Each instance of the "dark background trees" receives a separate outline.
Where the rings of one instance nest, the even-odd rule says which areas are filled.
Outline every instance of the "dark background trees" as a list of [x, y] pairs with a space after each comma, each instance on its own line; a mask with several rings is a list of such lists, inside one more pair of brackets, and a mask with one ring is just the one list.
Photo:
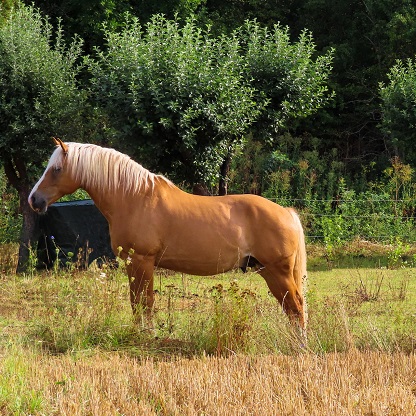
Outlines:
[[379, 93], [379, 83], [387, 80], [387, 73], [396, 60], [411, 57], [416, 53], [416, 8], [406, 0], [395, 1], [391, 0], [355, 0], [346, 2], [341, 0], [308, 0], [303, 2], [300, 20], [300, 26], [306, 26], [312, 31], [319, 50], [324, 50], [328, 47], [335, 47], [335, 52], [330, 84], [336, 92], [335, 106], [326, 115], [322, 126], [319, 118], [318, 129], [314, 131], [337, 148], [340, 156], [349, 163], [349, 170], [361, 169], [361, 164], [373, 161], [379, 162], [381, 167], [395, 153], [389, 140], [379, 129], [383, 113]]
[[39, 8], [54, 19], [61, 17], [69, 39], [76, 32], [85, 40], [87, 53], [95, 46], [105, 46], [102, 28], [104, 21], [110, 30], [119, 28], [124, 19], [123, 13], [128, 12], [137, 17], [142, 25], [149, 21], [154, 13], [162, 13], [170, 20], [176, 15], [183, 21], [194, 13], [198, 24], [202, 29], [209, 23], [213, 34], [230, 33], [249, 19], [256, 19], [260, 23], [271, 28], [277, 23], [289, 27], [289, 34], [292, 40], [296, 40], [305, 28], [312, 32], [317, 51], [321, 53], [331, 48], [335, 50], [332, 71], [329, 84], [336, 97], [333, 105], [320, 112], [305, 123], [292, 128], [292, 133], [300, 137], [305, 133], [321, 139], [321, 152], [336, 148], [340, 159], [347, 163], [346, 170], [354, 176], [362, 170], [361, 165], [376, 161], [382, 170], [394, 152], [389, 139], [379, 128], [383, 112], [378, 88], [379, 82], [387, 82], [387, 74], [397, 59], [413, 58], [416, 51], [416, 7], [407, 0], [355, 0], [347, 2], [343, 0], [294, 0], [276, 1], [242, 0], [225, 2], [214, 0], [185, 0], [145, 2], [133, 2], [125, 0], [116, 2], [66, 0], [61, 2], [34, 1]]
[[[40, 165], [50, 152], [49, 137], [54, 135], [112, 145], [131, 154], [150, 168], [169, 175], [187, 187], [202, 182], [216, 192], [226, 192], [227, 182], [232, 191], [256, 192], [271, 196], [338, 198], [344, 186], [363, 192], [382, 177], [393, 156], [400, 156], [403, 163], [415, 164], [412, 142], [414, 122], [414, 59], [416, 51], [416, 7], [406, 0], [337, 0], [233, 1], [185, 0], [145, 2], [84, 0], [34, 1], [35, 9], [27, 2], [40, 29], [16, 26], [9, 13], [21, 3], [11, 0], [3, 3], [0, 16], [2, 59], [0, 85], [2, 104], [0, 143], [1, 163], [10, 183], [18, 189], [24, 210], [25, 197]], [[163, 13], [166, 17], [154, 17], [154, 13]], [[40, 34], [36, 39], [29, 32]]]

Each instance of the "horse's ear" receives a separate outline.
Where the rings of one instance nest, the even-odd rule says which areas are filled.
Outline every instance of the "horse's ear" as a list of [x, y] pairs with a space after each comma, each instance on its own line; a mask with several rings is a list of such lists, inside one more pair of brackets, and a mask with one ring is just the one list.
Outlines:
[[54, 144], [61, 147], [65, 154], [67, 154], [68, 150], [68, 147], [61, 139], [53, 137]]

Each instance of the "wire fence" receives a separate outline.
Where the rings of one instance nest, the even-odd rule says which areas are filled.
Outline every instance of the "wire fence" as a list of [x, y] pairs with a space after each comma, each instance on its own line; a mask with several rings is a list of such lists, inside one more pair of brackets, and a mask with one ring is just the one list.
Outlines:
[[367, 198], [347, 199], [310, 199], [288, 198], [269, 198], [282, 206], [291, 206], [297, 209], [303, 223], [307, 240], [311, 242], [322, 242], [332, 244], [349, 241], [358, 238], [365, 240], [383, 243], [390, 243], [400, 241], [412, 243], [416, 243], [416, 200], [404, 199]]

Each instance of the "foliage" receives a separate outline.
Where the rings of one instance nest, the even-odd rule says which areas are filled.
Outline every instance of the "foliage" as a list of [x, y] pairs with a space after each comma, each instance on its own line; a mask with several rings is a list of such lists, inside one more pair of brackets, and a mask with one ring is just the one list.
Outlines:
[[60, 26], [54, 34], [51, 24], [35, 8], [22, 6], [10, 12], [8, 19], [0, 27], [0, 119], [0, 161], [9, 182], [18, 191], [20, 208], [23, 219], [21, 238], [21, 251], [19, 255], [19, 269], [24, 269], [28, 258], [35, 227], [35, 214], [30, 209], [27, 201], [30, 185], [39, 173], [43, 162], [51, 150], [50, 137], [56, 134], [64, 138], [81, 137], [82, 118], [84, 95], [78, 88], [77, 78], [80, 68], [78, 63], [81, 53], [81, 41], [77, 38], [67, 47], [63, 39], [63, 32]]
[[391, 69], [388, 75], [389, 81], [388, 83], [380, 85], [380, 93], [382, 100], [382, 105], [383, 115], [382, 126], [384, 131], [399, 155], [405, 162], [416, 164], [416, 154], [414, 144], [416, 137], [415, 129], [416, 123], [416, 59], [409, 59], [406, 61], [398, 61]]
[[211, 0], [206, 2], [205, 6], [202, 13], [202, 23], [208, 22], [212, 24], [214, 32], [229, 32], [243, 25], [246, 20], [258, 20], [261, 24], [271, 28], [278, 22], [283, 22], [288, 25], [294, 26], [295, 20], [294, 18], [298, 13], [296, 9], [299, 8], [299, 3], [295, 3], [290, 0], [283, 0], [278, 2], [271, 0], [248, 0], [230, 1], [226, 2], [219, 0]]
[[136, 19], [130, 19], [121, 33], [106, 31], [108, 50], [99, 52], [97, 58], [89, 61], [95, 99], [104, 110], [108, 126], [112, 129], [114, 144], [120, 142], [135, 150], [140, 158], [164, 171], [173, 172], [180, 181], [212, 183], [218, 176], [219, 168], [225, 157], [231, 157], [243, 143], [242, 139], [257, 122], [265, 130], [275, 131], [287, 127], [290, 122], [317, 111], [331, 97], [325, 85], [330, 69], [331, 53], [313, 60], [314, 47], [310, 35], [305, 32], [297, 42], [291, 43], [286, 29], [277, 26], [270, 31], [253, 22], [249, 22], [241, 29], [228, 36], [213, 37], [209, 29], [203, 30], [197, 27], [195, 20], [189, 20], [181, 27], [178, 22], [155, 16], [144, 30]]
[[3, 169], [0, 169], [0, 201], [1, 205], [0, 212], [0, 244], [4, 244], [18, 241], [21, 224], [21, 219], [18, 213], [18, 206], [19, 202], [16, 193], [8, 184]]
[[3, 0], [0, 7], [0, 25], [4, 24], [4, 22], [6, 22], [9, 17], [9, 16], [13, 9], [17, 8], [20, 4], [20, 0]]
[[115, 29], [119, 26], [125, 12], [131, 11], [132, 7], [131, 2], [124, 0], [112, 1], [114, 0], [85, 0], [81, 2], [77, 0], [65, 0], [58, 2], [53, 1], [35, 0], [35, 1], [25, 2], [29, 5], [34, 4], [34, 6], [42, 10], [43, 14], [49, 16], [53, 23], [62, 21], [67, 36], [67, 40], [71, 39], [75, 34], [79, 36], [85, 41], [86, 49], [89, 53], [94, 46], [103, 44], [103, 28], [104, 24]]
[[[237, 157], [230, 186], [233, 192], [251, 192], [260, 194], [284, 206], [295, 206], [300, 212], [306, 233], [311, 242], [323, 241], [330, 255], [335, 249], [356, 238], [387, 243], [394, 243], [397, 237], [408, 243], [416, 241], [416, 235], [414, 230], [416, 201], [414, 169], [396, 157], [391, 159], [390, 164], [377, 181], [369, 182], [363, 180], [365, 187], [357, 186], [362, 180], [346, 177], [344, 165], [336, 160], [336, 149], [325, 158], [319, 156], [320, 141], [315, 138], [309, 140], [313, 145], [311, 150], [302, 151], [299, 145], [301, 140], [289, 135], [280, 138], [280, 144], [275, 151], [268, 151], [265, 145], [256, 141], [249, 142], [246, 149]], [[361, 174], [365, 177], [367, 173], [366, 166]]]
[[256, 99], [259, 102], [263, 96], [267, 99], [267, 105], [257, 121], [255, 129], [256, 135], [261, 137], [268, 133], [272, 137], [290, 127], [293, 128], [299, 120], [317, 112], [317, 110], [325, 106], [333, 97], [333, 93], [328, 91], [327, 81], [330, 75], [333, 50], [329, 50], [315, 59], [316, 49], [311, 33], [305, 30], [301, 33], [297, 42], [291, 42], [289, 28], [277, 24], [271, 29], [261, 26], [255, 21], [248, 21], [238, 30], [247, 64], [247, 68], [244, 74], [247, 80], [257, 93]]
[[208, 32], [198, 28], [193, 20], [189, 21], [181, 28], [177, 21], [170, 21], [156, 15], [147, 26], [145, 34], [136, 18], [128, 21], [122, 33], [107, 32], [108, 51], [100, 51], [95, 61], [89, 61], [95, 99], [107, 114], [107, 121], [112, 130], [114, 143], [133, 149], [136, 155], [152, 168], [176, 173], [177, 180], [195, 182], [205, 179], [208, 183], [218, 172], [218, 166], [229, 150], [239, 144], [238, 140], [260, 111], [252, 98], [253, 90], [244, 84], [241, 74], [242, 58], [239, 54], [239, 46], [236, 37], [213, 39]]
[[377, 0], [365, 1], [355, 0], [348, 2], [341, 0], [307, 0], [302, 2], [297, 23], [301, 27], [306, 27], [312, 31], [319, 50], [334, 47], [335, 51], [330, 83], [336, 94], [334, 106], [318, 114], [313, 123], [301, 127], [314, 135], [325, 138], [328, 142], [330, 148], [336, 147], [340, 157], [349, 160], [347, 168], [352, 176], [360, 173], [362, 163], [376, 162], [380, 173], [384, 168], [384, 164], [395, 150], [390, 145], [386, 146], [385, 138], [379, 129], [379, 123], [382, 116], [378, 86], [379, 82], [387, 80], [386, 74], [397, 58], [404, 59], [415, 56], [416, 34], [414, 26], [416, 8], [407, 0]]
[[[308, 200], [311, 204], [313, 199], [331, 200], [337, 197], [342, 186], [340, 180], [345, 174], [345, 164], [339, 161], [336, 149], [327, 149], [326, 154], [322, 155], [321, 150], [325, 143], [317, 137], [306, 137], [309, 144], [308, 149], [302, 148], [302, 143], [305, 139], [301, 137], [296, 137], [289, 134], [278, 136], [275, 144], [271, 146], [266, 142], [255, 139], [249, 140], [245, 148], [235, 160], [234, 171], [231, 184], [232, 191], [240, 193], [253, 192], [281, 202], [288, 200]], [[246, 154], [252, 155], [249, 159]]]
[[[260, 24], [268, 27], [270, 32], [279, 21], [282, 27], [289, 26], [288, 35], [292, 39], [307, 35], [306, 28], [312, 32], [319, 52], [334, 48], [333, 70], [329, 79], [329, 85], [336, 95], [331, 107], [327, 107], [302, 123], [294, 123], [297, 135], [302, 136], [304, 132], [325, 139], [327, 146], [320, 150], [337, 148], [338, 161], [349, 160], [345, 167], [351, 176], [360, 174], [363, 163], [377, 163], [375, 174], [381, 173], [395, 149], [389, 141], [387, 146], [379, 126], [384, 109], [379, 107], [381, 103], [378, 91], [379, 82], [388, 82], [387, 74], [398, 58], [404, 62], [415, 55], [416, 35], [415, 25], [416, 7], [407, 0], [355, 0], [348, 2], [341, 0], [262, 1], [256, 0], [223, 1], [187, 0], [140, 2], [125, 0], [119, 2], [88, 0], [81, 4], [76, 0], [65, 0], [59, 3], [42, 1], [34, 2], [47, 14], [54, 18], [63, 17], [69, 40], [76, 32], [83, 37], [88, 45], [87, 51], [92, 51], [94, 45], [106, 48], [102, 35], [102, 24], [106, 23], [109, 29], [118, 31], [122, 24], [124, 11], [137, 16], [143, 24], [149, 21], [154, 13], [162, 13], [169, 19], [174, 19], [176, 13], [181, 19], [181, 25], [193, 14], [199, 27], [204, 29], [208, 24], [215, 35], [230, 34], [247, 20], [253, 22], [255, 18]], [[306, 135], [304, 145], [308, 147]]]
[[[226, 157], [239, 154], [231, 173], [233, 191], [259, 193], [288, 205], [298, 205], [310, 235], [326, 236], [329, 248], [358, 234], [393, 239], [393, 232], [405, 241], [414, 237], [411, 227], [415, 204], [411, 197], [415, 157], [413, 149], [415, 62], [415, 6], [406, 0], [352, 1], [304, 0], [300, 2], [244, 0], [232, 2], [178, 0], [173, 2], [88, 1], [34, 2], [53, 18], [49, 20], [32, 6], [18, 8], [15, 1], [7, 0], [1, 9], [0, 116], [0, 161], [16, 187], [27, 190], [42, 162], [50, 152], [49, 137], [54, 134], [69, 138], [81, 139], [87, 119], [79, 117], [85, 109], [85, 96], [78, 88], [88, 80], [80, 64], [83, 53], [77, 32], [85, 39], [89, 53], [95, 44], [100, 47], [99, 55], [88, 61], [94, 95], [94, 122], [89, 125], [88, 140], [113, 144], [135, 156], [153, 170], [167, 173], [186, 186], [199, 181], [217, 183], [219, 176], [219, 167]], [[14, 215], [1, 217], [2, 240], [15, 241], [19, 216], [7, 188], [2, 201]], [[124, 12], [129, 12], [149, 24], [141, 26], [132, 16], [125, 24]], [[399, 155], [403, 163], [388, 162], [391, 154]], [[163, 12], [167, 17], [151, 16], [157, 12]], [[66, 29], [60, 27], [60, 15]], [[328, 107], [334, 89], [336, 95]], [[322, 214], [322, 220], [311, 219]]]
[[198, 11], [206, 0], [161, 0], [148, 2], [143, 0], [139, 2], [127, 0], [85, 0], [81, 2], [78, 0], [63, 0], [59, 2], [40, 0], [33, 1], [24, 1], [29, 5], [33, 4], [41, 10], [46, 15], [50, 16], [52, 21], [62, 20], [68, 39], [77, 33], [85, 42], [87, 53], [91, 53], [96, 46], [105, 47], [104, 36], [103, 38], [104, 27], [113, 30], [119, 30], [127, 13], [139, 17], [142, 22], [149, 22], [154, 14], [162, 14], [171, 19], [175, 18], [175, 15], [185, 19]]
[[82, 96], [79, 92], [76, 77], [79, 68], [77, 62], [81, 53], [81, 40], [75, 40], [67, 50], [64, 46], [62, 28], [53, 37], [52, 26], [38, 11], [31, 7], [21, 7], [11, 13], [10, 17], [5, 24], [0, 27], [0, 51], [2, 58], [0, 64], [0, 161], [11, 167], [22, 182], [32, 180], [39, 167], [51, 150], [50, 137], [56, 134], [63, 136], [76, 136], [79, 129], [79, 117], [82, 106]]

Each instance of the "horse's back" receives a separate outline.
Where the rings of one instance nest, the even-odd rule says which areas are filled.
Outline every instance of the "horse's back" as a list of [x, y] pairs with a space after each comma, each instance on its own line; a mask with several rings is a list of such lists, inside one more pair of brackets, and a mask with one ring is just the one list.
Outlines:
[[291, 241], [295, 244], [297, 226], [289, 210], [271, 201], [259, 196], [250, 194], [242, 195], [214, 196], [198, 196], [183, 194], [183, 201], [174, 201], [171, 214], [165, 216], [165, 220], [169, 223], [167, 237], [174, 245], [187, 245], [192, 252], [196, 251], [203, 252], [209, 257], [210, 253], [218, 261], [219, 256], [233, 258], [231, 254], [242, 257], [269, 252], [273, 252], [277, 255], [286, 255], [285, 247], [290, 250]]

